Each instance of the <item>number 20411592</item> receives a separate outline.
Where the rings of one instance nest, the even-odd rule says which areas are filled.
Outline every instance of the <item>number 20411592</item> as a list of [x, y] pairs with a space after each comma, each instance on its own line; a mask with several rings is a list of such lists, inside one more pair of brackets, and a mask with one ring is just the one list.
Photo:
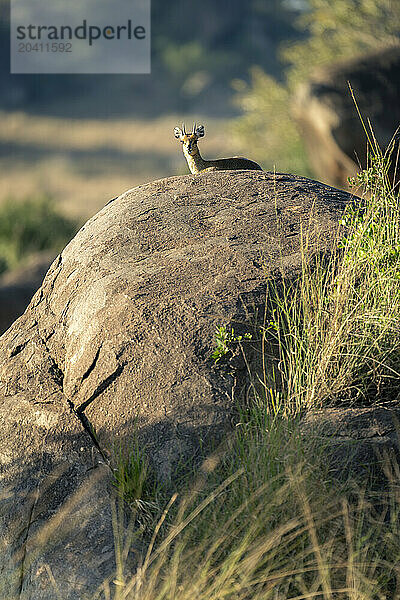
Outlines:
[[18, 52], [24, 53], [27, 52], [72, 52], [72, 43], [61, 43], [57, 42], [47, 43], [40, 43], [20, 42], [18, 45]]

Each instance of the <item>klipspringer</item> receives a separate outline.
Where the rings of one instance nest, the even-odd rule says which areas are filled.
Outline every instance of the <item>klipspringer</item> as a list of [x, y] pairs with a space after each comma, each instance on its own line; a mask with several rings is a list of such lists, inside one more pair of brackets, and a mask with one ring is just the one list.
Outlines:
[[184, 123], [181, 128], [177, 127], [174, 128], [174, 136], [181, 141], [182, 145], [183, 153], [187, 161], [190, 170], [192, 174], [196, 174], [207, 171], [224, 170], [263, 170], [255, 161], [240, 157], [223, 158], [214, 160], [206, 160], [201, 157], [197, 143], [198, 139], [205, 136], [204, 125], [197, 126], [194, 124], [192, 133], [186, 132]]

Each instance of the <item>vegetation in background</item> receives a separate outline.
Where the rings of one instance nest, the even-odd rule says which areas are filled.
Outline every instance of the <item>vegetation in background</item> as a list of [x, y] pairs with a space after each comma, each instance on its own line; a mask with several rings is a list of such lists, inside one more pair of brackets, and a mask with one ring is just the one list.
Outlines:
[[290, 117], [289, 109], [290, 101], [290, 92], [286, 84], [279, 82], [258, 67], [253, 67], [250, 72], [252, 82], [248, 84], [242, 80], [234, 80], [233, 85], [237, 93], [236, 102], [244, 113], [233, 123], [233, 132], [246, 149], [246, 153], [254, 159], [260, 161], [266, 170], [276, 170], [282, 172], [291, 172], [307, 176], [311, 175], [300, 134], [295, 123]]
[[8, 269], [15, 268], [27, 255], [44, 250], [51, 250], [58, 251], [70, 240], [76, 231], [78, 225], [59, 213], [49, 198], [45, 197], [39, 197], [23, 201], [7, 200], [0, 207], [0, 273]]
[[179, 91], [185, 96], [190, 97], [194, 97], [201, 93], [216, 78], [223, 75], [231, 66], [231, 54], [222, 50], [217, 51], [213, 53], [212, 62], [212, 70], [209, 69], [210, 63], [210, 55], [206, 48], [198, 41], [188, 41], [186, 44], [170, 42], [165, 46], [162, 56], [163, 63], [166, 69]]
[[343, 59], [351, 58], [381, 48], [398, 43], [400, 27], [400, 5], [394, 0], [336, 0], [332, 3], [327, 0], [309, 0], [309, 9], [298, 18], [298, 26], [309, 34], [306, 40], [285, 45], [282, 49], [282, 58], [289, 66], [287, 70], [287, 79], [290, 90], [296, 84], [308, 77], [312, 69], [320, 65], [325, 65]]
[[298, 17], [297, 26], [307, 34], [306, 38], [295, 42], [282, 44], [280, 57], [287, 65], [282, 82], [259, 67], [252, 67], [250, 84], [240, 81], [233, 82], [236, 92], [235, 102], [243, 112], [234, 125], [234, 133], [253, 156], [271, 170], [275, 166], [278, 171], [292, 172], [304, 175], [310, 174], [297, 126], [290, 114], [290, 98], [297, 84], [307, 79], [315, 67], [332, 63], [342, 59], [351, 58], [398, 42], [398, 34], [400, 30], [400, 4], [392, 0], [340, 0], [333, 2], [329, 0], [309, 0], [306, 10]]
[[206, 0], [200, 4], [186, 3], [175, 0], [167, 4], [156, 0], [153, 4], [153, 18], [152, 29], [155, 52], [155, 70], [163, 76], [167, 75], [169, 84], [174, 88], [175, 100], [180, 97], [193, 98], [210, 91], [212, 87], [217, 87], [220, 94], [229, 89], [230, 79], [245, 74], [255, 55], [259, 55], [259, 61], [266, 70], [278, 76], [281, 70], [280, 62], [276, 52], [279, 41], [301, 38], [302, 34], [294, 27], [294, 19], [300, 12], [295, 6], [282, 0], [271, 0], [267, 3], [259, 0], [250, 0], [244, 4], [237, 0], [221, 0], [217, 3], [210, 0]]

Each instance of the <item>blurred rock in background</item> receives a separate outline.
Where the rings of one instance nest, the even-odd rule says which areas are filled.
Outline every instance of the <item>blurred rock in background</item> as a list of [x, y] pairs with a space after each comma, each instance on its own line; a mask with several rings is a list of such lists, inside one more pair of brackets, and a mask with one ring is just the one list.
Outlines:
[[349, 90], [349, 84], [352, 89], [363, 120], [371, 137], [371, 133], [368, 123], [370, 121], [378, 145], [384, 150], [388, 147], [394, 133], [400, 124], [400, 44], [355, 59], [321, 68], [306, 82], [299, 86], [293, 102], [293, 114], [301, 129], [311, 166], [318, 178], [334, 186], [347, 187], [347, 177], [353, 176], [362, 168], [366, 168], [366, 134]]

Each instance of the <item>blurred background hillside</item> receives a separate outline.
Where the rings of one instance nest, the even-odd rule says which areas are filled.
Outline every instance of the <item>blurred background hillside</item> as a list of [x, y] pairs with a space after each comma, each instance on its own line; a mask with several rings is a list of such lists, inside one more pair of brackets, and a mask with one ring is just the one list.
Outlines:
[[[136, 185], [159, 178], [188, 172], [181, 151], [172, 134], [173, 127], [182, 122], [204, 122], [207, 135], [200, 148], [205, 157], [245, 155], [261, 163], [264, 169], [299, 173], [332, 183], [332, 178], [316, 171], [317, 163], [309, 158], [307, 142], [304, 137], [304, 111], [296, 120], [296, 96], [317, 68], [322, 69], [339, 61], [367, 56], [385, 49], [398, 50], [400, 27], [400, 2], [393, 0], [221, 0], [168, 0], [152, 0], [152, 75], [9, 75], [9, 3], [0, 0], [1, 36], [0, 49], [0, 203], [8, 215], [13, 205], [12, 220], [21, 221], [20, 232], [30, 200], [42, 216], [45, 201], [53, 212], [66, 217], [65, 236], [71, 235], [71, 221], [81, 223], [96, 212], [111, 198]], [[399, 78], [397, 62], [385, 79]], [[13, 265], [17, 262], [0, 256], [0, 265]], [[41, 238], [38, 249], [52, 245]], [[22, 202], [19, 216], [15, 216], [15, 206]], [[334, 94], [350, 96], [342, 88]], [[0, 240], [0, 249], [8, 245], [6, 240]], [[61, 243], [58, 229], [57, 245]]]

